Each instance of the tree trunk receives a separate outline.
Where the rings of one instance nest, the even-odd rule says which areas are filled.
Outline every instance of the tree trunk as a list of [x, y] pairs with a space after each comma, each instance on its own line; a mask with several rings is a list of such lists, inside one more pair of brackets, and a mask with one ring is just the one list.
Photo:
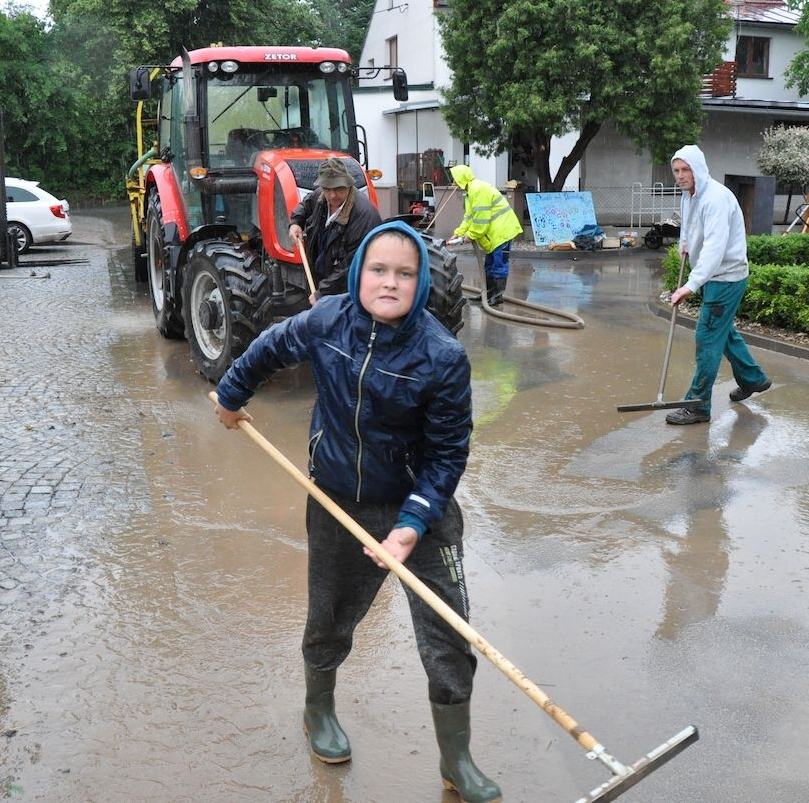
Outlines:
[[551, 137], [540, 130], [535, 133], [532, 139], [533, 159], [534, 167], [538, 180], [540, 192], [547, 192], [552, 191], [552, 182], [550, 172], [550, 153]]
[[534, 166], [538, 179], [540, 192], [557, 192], [562, 190], [566, 180], [572, 170], [581, 159], [587, 147], [600, 129], [601, 123], [587, 121], [582, 128], [580, 135], [570, 152], [562, 160], [555, 177], [551, 178], [550, 171], [550, 146], [551, 138], [542, 131], [536, 133], [533, 140]]
[[570, 152], [563, 158], [553, 183], [553, 191], [561, 191], [568, 176], [572, 170], [581, 159], [587, 147], [600, 129], [601, 124], [590, 121], [587, 121], [582, 128], [579, 138]]

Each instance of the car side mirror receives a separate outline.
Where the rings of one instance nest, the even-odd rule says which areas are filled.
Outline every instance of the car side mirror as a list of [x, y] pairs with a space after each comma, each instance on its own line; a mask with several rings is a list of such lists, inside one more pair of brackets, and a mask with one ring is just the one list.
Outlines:
[[399, 101], [407, 101], [409, 96], [407, 76], [404, 70], [397, 68], [392, 73], [393, 94], [395, 99]]
[[130, 95], [132, 101], [143, 101], [151, 99], [151, 92], [150, 69], [142, 66], [129, 71]]

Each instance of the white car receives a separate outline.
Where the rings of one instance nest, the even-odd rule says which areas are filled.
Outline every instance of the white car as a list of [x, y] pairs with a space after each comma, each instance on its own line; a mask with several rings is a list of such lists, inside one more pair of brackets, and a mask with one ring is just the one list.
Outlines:
[[41, 188], [38, 182], [6, 177], [7, 215], [9, 231], [17, 244], [19, 253], [27, 252], [31, 245], [64, 240], [72, 234], [72, 228], [68, 201], [58, 199]]

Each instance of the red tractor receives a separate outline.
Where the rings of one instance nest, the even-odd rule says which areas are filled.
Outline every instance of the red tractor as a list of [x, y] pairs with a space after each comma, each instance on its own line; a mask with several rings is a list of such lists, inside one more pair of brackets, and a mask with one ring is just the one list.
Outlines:
[[[360, 147], [367, 152], [354, 116], [351, 81], [363, 68], [352, 67], [347, 53], [340, 49], [285, 47], [212, 47], [185, 53], [166, 68], [140, 67], [130, 72], [130, 93], [137, 106], [138, 159], [128, 173], [127, 186], [132, 214], [135, 275], [138, 281], [148, 281], [157, 328], [166, 338], [186, 338], [199, 371], [214, 383], [262, 330], [277, 320], [306, 308], [309, 292], [300, 255], [288, 234], [290, 212], [313, 188], [319, 164], [330, 156], [344, 159], [359, 191], [378, 204], [371, 176], [379, 178], [360, 163]], [[463, 294], [454, 256], [427, 235], [433, 287], [428, 307], [453, 334], [462, 327]], [[397, 69], [392, 74], [394, 94], [399, 101], [408, 98], [405, 73]], [[147, 149], [146, 138], [151, 123], [154, 144]], [[151, 108], [155, 119], [146, 119], [145, 108]]]

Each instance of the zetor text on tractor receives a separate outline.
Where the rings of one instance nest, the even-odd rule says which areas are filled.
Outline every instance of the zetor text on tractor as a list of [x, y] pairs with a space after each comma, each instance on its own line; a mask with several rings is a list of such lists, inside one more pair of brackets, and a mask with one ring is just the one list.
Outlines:
[[[193, 358], [202, 374], [216, 382], [234, 359], [272, 322], [307, 308], [309, 292], [300, 254], [288, 234], [291, 210], [314, 189], [319, 164], [328, 157], [343, 158], [357, 188], [376, 205], [378, 198], [367, 167], [366, 146], [354, 117], [351, 80], [366, 68], [352, 68], [348, 54], [340, 49], [284, 47], [215, 47], [185, 52], [167, 67], [140, 67], [130, 72], [130, 93], [137, 106], [138, 159], [128, 173], [127, 186], [132, 215], [135, 274], [138, 281], [148, 281], [157, 328], [166, 338], [187, 338]], [[427, 235], [433, 287], [428, 307], [453, 334], [462, 327], [463, 294], [454, 256]], [[396, 68], [391, 76], [396, 99], [407, 99], [405, 73]], [[361, 144], [365, 166], [360, 163]]]

